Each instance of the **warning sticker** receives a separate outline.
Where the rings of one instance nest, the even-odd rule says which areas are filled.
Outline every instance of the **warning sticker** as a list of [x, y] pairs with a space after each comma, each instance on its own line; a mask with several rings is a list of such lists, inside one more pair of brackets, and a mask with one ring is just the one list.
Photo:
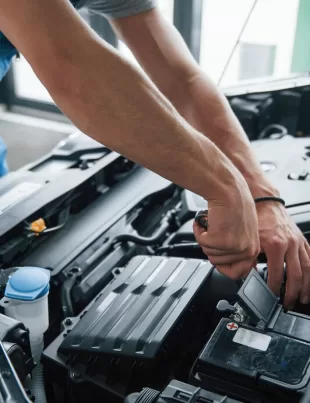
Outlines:
[[233, 322], [229, 322], [226, 326], [227, 329], [231, 331], [236, 331], [238, 329], [238, 325], [237, 324]]
[[267, 351], [268, 348], [271, 340], [270, 336], [266, 335], [246, 329], [242, 328], [239, 328], [235, 335], [234, 334], [233, 342], [256, 349], [262, 351]]
[[7, 210], [39, 189], [42, 185], [40, 184], [28, 182], [23, 183], [16, 186], [12, 189], [2, 196], [0, 198], [0, 215], [4, 213]]

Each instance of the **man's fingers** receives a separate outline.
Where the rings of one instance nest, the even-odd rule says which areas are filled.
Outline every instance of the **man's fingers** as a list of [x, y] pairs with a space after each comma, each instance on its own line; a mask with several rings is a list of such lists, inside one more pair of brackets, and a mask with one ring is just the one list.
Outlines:
[[[203, 249], [204, 253], [208, 256], [239, 256], [239, 258], [235, 257], [233, 261], [239, 261], [241, 260], [240, 256], [245, 256], [248, 251], [246, 250], [241, 252], [232, 247], [224, 247], [223, 242], [223, 238], [217, 240], [214, 235], [209, 234], [206, 230], [202, 229], [200, 226], [194, 225], [193, 227], [194, 233], [196, 240]], [[225, 262], [222, 264], [226, 264], [226, 260]]]
[[277, 295], [279, 295], [283, 280], [284, 276], [284, 264], [286, 248], [284, 245], [275, 249], [272, 245], [269, 247], [265, 247], [264, 250], [267, 258], [268, 270], [268, 285], [273, 292]]
[[[227, 260], [226, 258], [231, 257], [235, 260], [233, 261], [239, 261], [241, 260], [240, 257], [241, 254], [236, 252], [236, 253], [228, 251], [229, 250], [213, 249], [208, 246], [201, 246], [202, 247], [204, 253], [208, 256], [212, 256], [219, 259], [224, 258], [226, 259], [224, 263], [221, 264], [224, 264], [229, 263], [229, 259]], [[198, 242], [201, 245], [203, 244], [199, 242]], [[199, 241], [199, 239], [196, 240]]]
[[236, 251], [232, 248], [225, 248], [221, 246], [221, 241], [216, 242], [219, 246], [215, 246], [214, 236], [208, 234], [208, 232], [196, 233], [194, 229], [194, 233], [196, 240], [203, 249], [204, 247], [204, 252], [208, 255], [221, 256], [238, 254], [241, 252], [237, 251]]
[[210, 250], [208, 254], [208, 249], [204, 248], [203, 249], [204, 253], [208, 256], [208, 258], [212, 264], [217, 266], [219, 265], [224, 266], [239, 263], [243, 261], [247, 258], [244, 254], [237, 254], [233, 255], [233, 254], [220, 255], [216, 255], [212, 254], [212, 250], [211, 252]]
[[292, 246], [288, 248], [286, 255], [286, 272], [287, 276], [286, 291], [285, 297], [284, 304], [287, 309], [292, 309], [296, 301], [299, 296], [301, 290], [303, 278], [299, 256], [299, 251], [296, 246]]
[[239, 279], [247, 277], [253, 267], [250, 261], [243, 261], [243, 262], [239, 262], [234, 264], [228, 265], [217, 265], [216, 267], [219, 272], [224, 275], [232, 279], [233, 280], [239, 280]]
[[[300, 249], [299, 254], [300, 261], [303, 278], [303, 281], [301, 290], [300, 299], [301, 303], [306, 304], [310, 303], [310, 255], [307, 251], [306, 246], [302, 246]], [[309, 251], [310, 253], [310, 249], [309, 247]]]

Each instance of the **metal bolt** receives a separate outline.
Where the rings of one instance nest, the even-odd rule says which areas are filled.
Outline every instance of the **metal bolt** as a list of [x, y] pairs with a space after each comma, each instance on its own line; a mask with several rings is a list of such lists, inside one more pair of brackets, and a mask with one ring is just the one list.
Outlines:
[[71, 373], [72, 379], [76, 380], [80, 380], [81, 378], [81, 374], [78, 372], [73, 372]]
[[69, 318], [68, 317], [65, 321], [65, 325], [69, 326], [73, 324], [73, 321]]

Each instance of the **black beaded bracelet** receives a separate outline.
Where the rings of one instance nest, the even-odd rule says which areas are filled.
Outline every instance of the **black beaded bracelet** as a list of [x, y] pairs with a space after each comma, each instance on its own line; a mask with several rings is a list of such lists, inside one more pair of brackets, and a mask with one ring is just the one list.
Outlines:
[[263, 197], [255, 198], [254, 201], [256, 203], [267, 201], [273, 201], [281, 203], [284, 207], [285, 206], [285, 202], [282, 198], [273, 196], [267, 196]]

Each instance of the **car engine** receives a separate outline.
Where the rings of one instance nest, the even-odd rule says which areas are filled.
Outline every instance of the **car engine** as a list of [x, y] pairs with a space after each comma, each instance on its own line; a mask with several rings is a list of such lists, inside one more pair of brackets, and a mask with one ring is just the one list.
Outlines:
[[[115, 153], [80, 133], [76, 133], [60, 144], [47, 156], [3, 178], [0, 184], [0, 386], [0, 401], [9, 402], [100, 402], [118, 403], [211, 402], [273, 402], [278, 399], [284, 402], [299, 402], [307, 398], [310, 376], [310, 306], [297, 305], [294, 312], [283, 310], [283, 294], [278, 299], [267, 287], [268, 272], [265, 255], [259, 255], [257, 267], [244, 282], [233, 281], [221, 275], [202, 252], [193, 235], [192, 225], [196, 212], [207, 208], [207, 201]], [[253, 142], [253, 148], [263, 168], [280, 190], [290, 215], [309, 241], [310, 237], [310, 142], [308, 138], [297, 139], [287, 135]]]

